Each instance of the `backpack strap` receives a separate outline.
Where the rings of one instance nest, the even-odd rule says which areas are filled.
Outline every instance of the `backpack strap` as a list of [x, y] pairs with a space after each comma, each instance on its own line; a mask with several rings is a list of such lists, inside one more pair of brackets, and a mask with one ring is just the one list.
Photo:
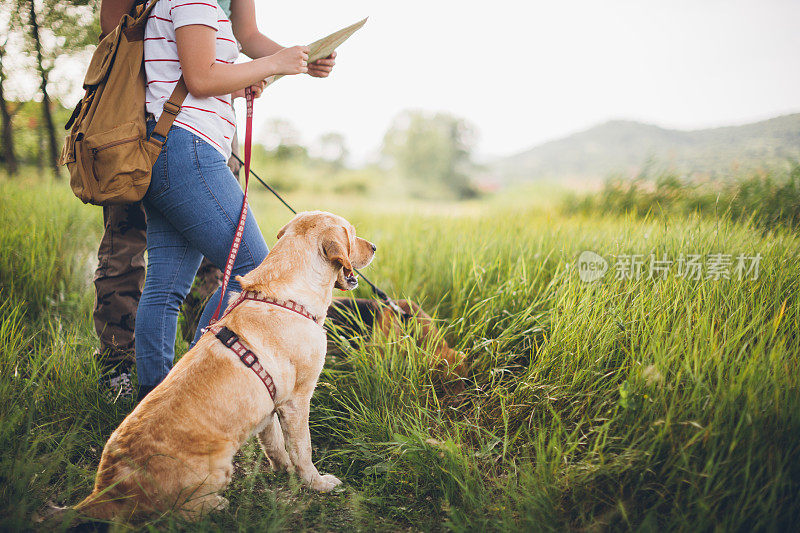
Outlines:
[[[122, 30], [129, 42], [138, 41], [142, 41], [144, 38], [145, 29], [150, 13], [158, 2], [158, 0], [153, 0], [148, 6], [145, 1], [137, 2], [132, 8], [128, 15], [130, 19], [124, 26]], [[124, 16], [122, 21], [125, 21]]]
[[[165, 140], [172, 125], [180, 111], [182, 104], [188, 93], [183, 76], [181, 76], [167, 101], [164, 105], [162, 113], [152, 133], [158, 135]], [[159, 0], [154, 0], [147, 5], [147, 0], [141, 0], [136, 2], [132, 10], [132, 15], [135, 19], [131, 26], [124, 30], [129, 41], [140, 40], [144, 39], [144, 32], [148, 17]], [[148, 141], [160, 150], [164, 142], [155, 138], [151, 135]]]
[[166, 139], [174, 121], [181, 110], [182, 103], [188, 94], [188, 90], [185, 83], [183, 76], [181, 76], [168, 100], [164, 104], [162, 112], [148, 141], [155, 145], [160, 149], [163, 145], [164, 141], [154, 138], [152, 134], [155, 134], [166, 140]]

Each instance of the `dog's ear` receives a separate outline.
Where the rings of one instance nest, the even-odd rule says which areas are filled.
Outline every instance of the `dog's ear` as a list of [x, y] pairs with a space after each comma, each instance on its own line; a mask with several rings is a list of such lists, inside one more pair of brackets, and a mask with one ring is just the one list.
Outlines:
[[322, 240], [322, 249], [325, 256], [329, 261], [340, 264], [345, 271], [346, 276], [352, 274], [353, 268], [349, 256], [349, 240], [345, 228], [340, 227], [327, 231]]
[[342, 279], [353, 275], [353, 268], [349, 256], [350, 245], [348, 232], [344, 227], [340, 226], [326, 231], [323, 237], [321, 245], [322, 251], [324, 255], [329, 261], [339, 264], [342, 268], [341, 275], [337, 276], [337, 280], [335, 287], [347, 291], [347, 287]]

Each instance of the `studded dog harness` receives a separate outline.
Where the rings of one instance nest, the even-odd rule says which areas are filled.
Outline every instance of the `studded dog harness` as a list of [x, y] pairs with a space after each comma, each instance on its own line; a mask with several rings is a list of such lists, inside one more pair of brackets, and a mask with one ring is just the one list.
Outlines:
[[321, 319], [307, 311], [304, 306], [292, 300], [282, 300], [254, 291], [242, 291], [238, 297], [226, 312], [223, 317], [244, 301], [250, 300], [273, 305], [284, 308], [288, 310], [293, 311], [311, 320], [320, 325], [324, 323], [324, 317]]
[[[210, 325], [208, 329], [228, 348], [234, 352], [244, 365], [253, 370], [266, 387], [274, 403], [276, 392], [274, 380], [259, 361], [257, 356], [242, 343], [238, 335], [225, 326]], [[250, 300], [277, 306], [299, 314], [311, 320], [321, 326], [325, 318], [321, 319], [312, 314], [302, 305], [292, 300], [281, 300], [253, 291], [242, 291], [239, 296], [225, 313], [222, 318], [244, 301]]]

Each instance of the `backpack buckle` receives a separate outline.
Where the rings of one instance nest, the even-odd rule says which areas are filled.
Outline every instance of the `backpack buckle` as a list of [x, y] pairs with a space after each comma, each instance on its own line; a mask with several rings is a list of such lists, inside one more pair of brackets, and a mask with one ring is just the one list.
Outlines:
[[181, 106], [174, 103], [168, 100], [163, 107], [163, 111], [174, 116], [178, 115], [181, 109]]

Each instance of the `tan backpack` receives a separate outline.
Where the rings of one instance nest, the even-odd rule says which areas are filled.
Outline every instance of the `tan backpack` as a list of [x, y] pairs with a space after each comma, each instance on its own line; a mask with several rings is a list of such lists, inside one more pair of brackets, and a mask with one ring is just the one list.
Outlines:
[[[152, 167], [159, 155], [163, 142], [155, 137], [146, 138], [145, 95], [146, 81], [143, 58], [144, 32], [149, 13], [158, 0], [146, 7], [142, 4], [135, 7], [132, 14], [126, 14], [114, 31], [104, 37], [94, 52], [83, 83], [85, 94], [64, 128], [69, 130], [59, 163], [66, 165], [70, 173], [70, 185], [75, 195], [85, 203], [104, 205], [132, 203], [142, 199], [149, 186]], [[182, 76], [165, 105], [154, 132], [164, 140], [188, 93]]]

